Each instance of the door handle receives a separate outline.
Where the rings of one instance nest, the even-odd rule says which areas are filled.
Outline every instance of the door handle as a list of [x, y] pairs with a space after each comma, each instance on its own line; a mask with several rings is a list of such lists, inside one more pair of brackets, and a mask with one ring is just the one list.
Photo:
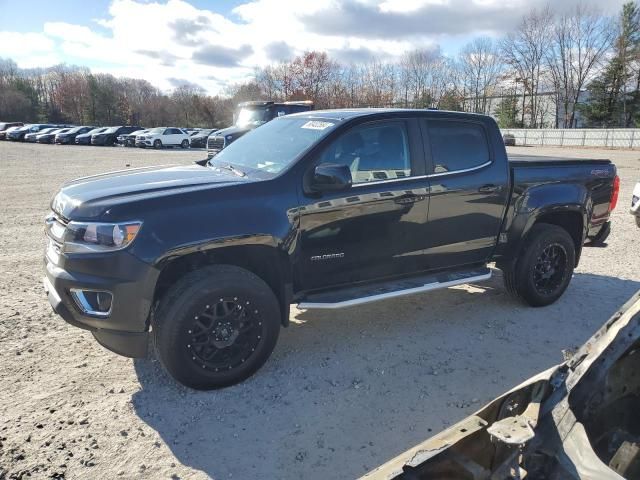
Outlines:
[[409, 194], [401, 196], [395, 199], [395, 202], [399, 204], [409, 204], [417, 202], [422, 200], [426, 197], [423, 195]]
[[500, 190], [500, 187], [497, 185], [491, 184], [487, 184], [482, 186], [477, 190], [481, 193], [494, 193]]

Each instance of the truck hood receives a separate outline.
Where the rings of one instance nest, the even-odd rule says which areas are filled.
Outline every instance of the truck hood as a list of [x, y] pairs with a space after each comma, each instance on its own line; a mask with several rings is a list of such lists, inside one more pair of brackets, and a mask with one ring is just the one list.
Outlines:
[[247, 126], [245, 127], [233, 126], [219, 130], [210, 136], [220, 136], [225, 137], [230, 136], [235, 137], [239, 135], [242, 135], [249, 131], [254, 129], [258, 125], [254, 126]]
[[234, 183], [252, 181], [247, 178], [197, 165], [183, 166], [148, 167], [124, 170], [76, 179], [64, 185], [52, 200], [51, 205], [52, 210], [66, 219], [89, 218], [101, 216], [110, 208], [115, 205], [137, 200], [169, 195], [184, 192], [211, 188]]

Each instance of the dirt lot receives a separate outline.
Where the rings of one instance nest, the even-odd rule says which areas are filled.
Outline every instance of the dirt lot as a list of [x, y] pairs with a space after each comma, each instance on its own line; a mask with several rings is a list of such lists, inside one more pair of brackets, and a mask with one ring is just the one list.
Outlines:
[[633, 185], [640, 179], [640, 152], [517, 148], [511, 152], [615, 159], [622, 181], [621, 198], [608, 248], [587, 249], [567, 294], [556, 304], [540, 310], [523, 307], [506, 295], [499, 271], [488, 284], [454, 288], [339, 312], [294, 312], [292, 327], [283, 330], [274, 355], [256, 376], [240, 385], [219, 392], [193, 392], [175, 385], [152, 359], [131, 361], [102, 349], [88, 333], [69, 326], [51, 312], [41, 287], [43, 243], [42, 221], [52, 195], [64, 180], [110, 170], [156, 164], [187, 163], [203, 157], [203, 152], [151, 151], [132, 149], [12, 144], [0, 141], [0, 377], [0, 478], [238, 478], [319, 479], [356, 477], [477, 409], [481, 404], [537, 372], [561, 361], [561, 350], [581, 344], [620, 305], [640, 286], [636, 244], [640, 234], [627, 210]]

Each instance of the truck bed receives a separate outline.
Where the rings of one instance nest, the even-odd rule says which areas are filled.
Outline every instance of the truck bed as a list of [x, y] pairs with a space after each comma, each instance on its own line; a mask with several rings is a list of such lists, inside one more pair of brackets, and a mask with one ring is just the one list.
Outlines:
[[553, 157], [515, 154], [507, 156], [510, 166], [538, 166], [561, 165], [571, 166], [580, 165], [606, 165], [611, 164], [611, 161], [607, 159], [581, 159], [564, 157]]

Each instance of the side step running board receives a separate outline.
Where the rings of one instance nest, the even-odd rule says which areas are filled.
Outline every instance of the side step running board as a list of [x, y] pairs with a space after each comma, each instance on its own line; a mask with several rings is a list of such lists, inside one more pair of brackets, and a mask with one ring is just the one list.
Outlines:
[[459, 271], [427, 275], [371, 284], [312, 294], [305, 297], [298, 304], [298, 309], [339, 309], [411, 294], [435, 290], [468, 283], [488, 280], [491, 276], [491, 270], [486, 267], [471, 270]]

